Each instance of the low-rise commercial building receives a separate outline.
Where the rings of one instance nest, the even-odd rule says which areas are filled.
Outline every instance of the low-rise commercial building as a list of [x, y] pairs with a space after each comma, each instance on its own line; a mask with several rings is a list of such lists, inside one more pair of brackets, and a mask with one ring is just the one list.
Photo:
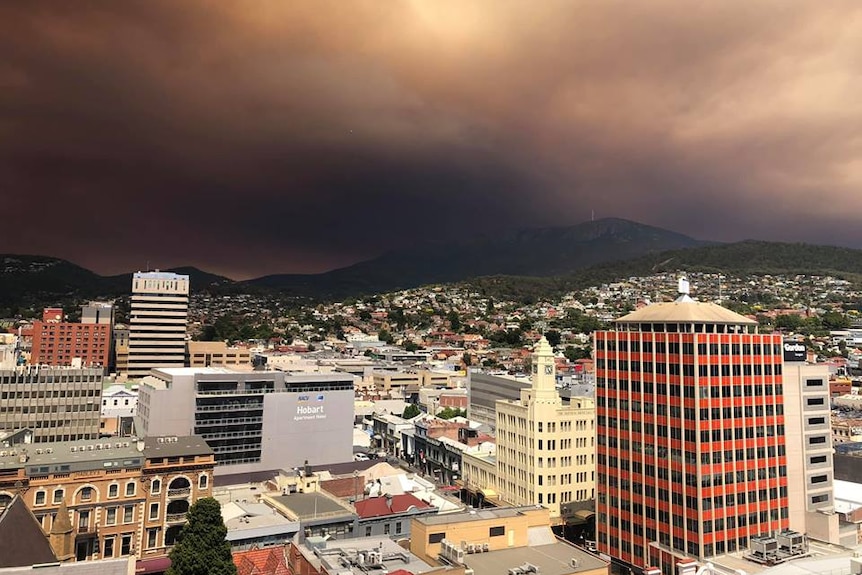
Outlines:
[[188, 367], [245, 366], [251, 367], [251, 353], [249, 349], [244, 347], [228, 347], [225, 342], [214, 342], [190, 341], [187, 344]]
[[428, 563], [465, 568], [478, 575], [494, 575], [507, 572], [515, 574], [568, 575], [576, 574], [603, 575], [609, 574], [609, 564], [600, 558], [555, 537], [551, 530], [548, 510], [539, 506], [525, 506], [482, 510], [414, 518], [411, 527], [410, 552]]
[[62, 539], [62, 545], [76, 561], [136, 555], [163, 555], [174, 542], [186, 519], [186, 514], [191, 504], [199, 498], [211, 495], [213, 460], [212, 450], [198, 437], [154, 437], [143, 440], [133, 438], [123, 441], [97, 440], [20, 445], [0, 451], [0, 499], [10, 501], [15, 494], [20, 495], [46, 533], [53, 533]]

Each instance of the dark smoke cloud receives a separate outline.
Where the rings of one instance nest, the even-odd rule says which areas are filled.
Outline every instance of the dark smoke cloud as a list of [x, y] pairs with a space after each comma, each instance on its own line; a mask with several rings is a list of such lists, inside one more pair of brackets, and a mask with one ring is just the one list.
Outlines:
[[52, 254], [110, 273], [145, 267], [191, 264], [236, 277], [325, 270], [423, 240], [466, 236], [518, 227], [573, 224], [596, 215], [626, 217], [708, 239], [733, 240], [753, 237], [862, 246], [855, 215], [862, 209], [862, 109], [857, 102], [862, 86], [862, 7], [855, 2], [554, 2], [499, 1], [309, 2], [200, 2], [11, 2], [0, 5], [0, 188], [6, 227], [0, 251]]

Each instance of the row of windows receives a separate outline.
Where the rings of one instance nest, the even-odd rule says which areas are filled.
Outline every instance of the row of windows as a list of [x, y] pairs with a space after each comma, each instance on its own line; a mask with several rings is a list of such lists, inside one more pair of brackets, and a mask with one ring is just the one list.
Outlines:
[[0, 393], [0, 399], [40, 399], [82, 397], [99, 397], [101, 394], [101, 390], [91, 389], [66, 389], [64, 390], [40, 390], [12, 391]]
[[[619, 399], [612, 397], [598, 396], [597, 401], [597, 407], [606, 407], [611, 410], [618, 409], [624, 412], [651, 414], [681, 418], [694, 421], [699, 418], [701, 421], [748, 417], [784, 415], [783, 404], [749, 405], [744, 406], [700, 408], [699, 412], [693, 407], [683, 407], [676, 405], [668, 405], [664, 403], [654, 403], [646, 401]], [[771, 386], [767, 386], [771, 391]]]
[[742, 384], [738, 382], [731, 384], [725, 381], [723, 385], [701, 385], [697, 388], [692, 384], [683, 385], [676, 383], [669, 384], [662, 382], [657, 383], [646, 381], [619, 379], [608, 377], [598, 377], [596, 383], [598, 388], [611, 390], [628, 391], [639, 393], [652, 394], [657, 393], [663, 396], [681, 397], [693, 398], [697, 396], [696, 389], [700, 390], [699, 397], [704, 398], [720, 398], [783, 395], [783, 384]]
[[640, 373], [655, 373], [661, 375], [669, 375], [693, 377], [696, 370], [699, 377], [740, 376], [781, 375], [783, 370], [781, 363], [710, 364], [702, 364], [696, 365], [688, 363], [678, 363], [626, 360], [597, 358], [596, 363], [596, 368], [603, 369], [625, 371]]
[[[613, 430], [630, 431], [647, 435], [694, 442], [696, 438], [696, 431], [692, 429], [686, 429], [676, 426], [669, 426], [661, 422], [631, 420], [625, 417], [618, 418], [598, 415], [597, 422], [599, 429], [598, 438], [601, 439], [609, 434], [607, 429], [600, 429], [606, 427]], [[784, 436], [785, 428], [783, 424], [773, 425], [741, 426], [729, 428], [700, 431], [700, 443], [717, 442], [768, 437]]]
[[69, 383], [102, 382], [101, 376], [89, 375], [47, 375], [33, 377], [33, 375], [22, 372], [11, 375], [0, 376], [0, 384], [27, 384], [32, 385], [58, 383], [68, 384]]
[[774, 355], [782, 355], [782, 349], [781, 344], [757, 343], [698, 343], [695, 348], [694, 342], [676, 342], [630, 341], [609, 339], [605, 340], [600, 339], [596, 342], [598, 347], [607, 351], [638, 352], [664, 354], [675, 354], [694, 355], [696, 348], [698, 355], [743, 355], [747, 356]]
[[[91, 501], [95, 492], [92, 487], [85, 486], [78, 492], [81, 502]], [[35, 492], [35, 505], [39, 506], [47, 504], [47, 491], [43, 489]], [[65, 488], [55, 488], [52, 494], [52, 504], [59, 504], [63, 500], [65, 493]], [[137, 487], [136, 481], [130, 481], [126, 483], [124, 492], [126, 497], [132, 497], [136, 495]], [[119, 483], [113, 483], [108, 486], [107, 498], [115, 498], [119, 497], [120, 487]], [[155, 478], [150, 485], [150, 493], [157, 496], [161, 491], [161, 480]], [[198, 479], [198, 488], [202, 490], [207, 489], [209, 479], [207, 474], [201, 474]]]
[[[600, 467], [605, 465], [606, 458], [608, 467], [620, 469], [627, 472], [630, 468], [634, 474], [641, 474], [652, 478], [656, 478], [681, 485], [684, 479], [687, 486], [694, 487], [698, 486], [698, 475], [691, 473], [684, 473], [679, 470], [669, 470], [664, 466], [657, 467], [653, 465], [625, 459], [618, 460], [616, 456], [609, 456], [605, 458], [604, 454], [598, 454], [598, 462]], [[704, 474], [700, 477], [700, 487], [706, 487], [737, 484], [742, 484], [750, 481], [770, 479], [787, 476], [786, 465], [772, 465], [756, 469], [728, 471], [724, 473]], [[600, 484], [614, 487], [618, 486], [625, 491], [631, 490], [636, 493], [640, 493], [641, 485], [637, 482], [630, 486], [627, 477], [621, 478], [616, 474], [607, 475], [599, 470], [598, 476]]]

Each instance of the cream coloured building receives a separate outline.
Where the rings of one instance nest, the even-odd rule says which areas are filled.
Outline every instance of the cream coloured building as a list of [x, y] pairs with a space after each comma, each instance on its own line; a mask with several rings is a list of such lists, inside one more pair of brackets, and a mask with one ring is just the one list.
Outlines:
[[239, 347], [228, 347], [224, 341], [187, 341], [188, 367], [246, 366], [251, 367], [251, 355], [249, 348]]
[[487, 497], [496, 497], [510, 505], [541, 505], [548, 508], [553, 521], [560, 522], [562, 505], [593, 500], [595, 495], [595, 404], [591, 398], [572, 398], [570, 405], [563, 405], [555, 386], [555, 370], [553, 350], [543, 337], [538, 344], [532, 357], [532, 386], [522, 389], [520, 400], [497, 400], [496, 405], [496, 458], [464, 454], [462, 478], [468, 489], [480, 491]]
[[131, 302], [129, 318], [128, 363], [128, 376], [141, 377], [148, 375], [152, 368], [181, 367], [185, 366], [186, 344], [186, 334], [189, 299], [189, 276], [157, 271], [133, 273]]

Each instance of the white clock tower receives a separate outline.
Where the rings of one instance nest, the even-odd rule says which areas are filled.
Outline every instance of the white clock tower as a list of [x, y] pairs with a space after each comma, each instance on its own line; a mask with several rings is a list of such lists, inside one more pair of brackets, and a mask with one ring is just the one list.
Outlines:
[[532, 395], [535, 400], [542, 401], [550, 401], [555, 403], [559, 402], [559, 396], [556, 389], [556, 381], [555, 366], [553, 350], [544, 335], [535, 347], [532, 357], [533, 380], [532, 383]]

